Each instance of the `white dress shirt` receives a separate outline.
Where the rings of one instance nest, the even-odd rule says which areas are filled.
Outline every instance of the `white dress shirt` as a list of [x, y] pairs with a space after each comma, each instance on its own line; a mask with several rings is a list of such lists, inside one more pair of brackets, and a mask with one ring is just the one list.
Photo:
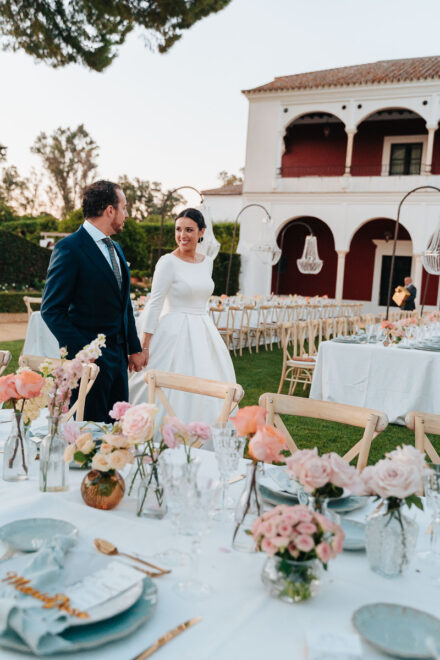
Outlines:
[[[110, 267], [113, 271], [109, 249], [107, 245], [102, 241], [108, 237], [99, 229], [94, 225], [87, 220], [84, 220], [83, 227], [88, 233], [95, 242], [97, 246], [100, 250], [104, 256]], [[120, 275], [122, 276], [121, 269], [118, 252], [115, 247], [116, 259]]]

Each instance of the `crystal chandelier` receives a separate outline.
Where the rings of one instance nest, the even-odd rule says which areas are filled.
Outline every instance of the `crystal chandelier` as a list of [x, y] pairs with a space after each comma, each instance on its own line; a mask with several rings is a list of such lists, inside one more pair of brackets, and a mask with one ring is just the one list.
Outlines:
[[427, 248], [423, 253], [422, 258], [423, 265], [426, 271], [431, 274], [436, 275], [440, 275], [440, 222], [436, 231], [432, 237], [429, 244]]
[[281, 251], [277, 244], [273, 224], [272, 218], [268, 215], [261, 219], [259, 229], [259, 241], [251, 246], [251, 250], [257, 253], [262, 262], [266, 265], [275, 265], [279, 260], [281, 256]]
[[306, 237], [302, 258], [297, 260], [297, 265], [300, 272], [304, 274], [317, 274], [322, 270], [323, 262], [319, 257], [317, 249], [317, 241], [315, 235], [310, 235]]

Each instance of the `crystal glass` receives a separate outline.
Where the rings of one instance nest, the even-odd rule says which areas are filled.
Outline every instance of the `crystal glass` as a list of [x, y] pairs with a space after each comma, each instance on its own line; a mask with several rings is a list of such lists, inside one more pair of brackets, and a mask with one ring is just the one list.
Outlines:
[[167, 507], [165, 497], [165, 490], [161, 481], [157, 462], [144, 465], [145, 475], [138, 488], [137, 499], [137, 515], [146, 517], [159, 519], [163, 518], [167, 511]]
[[426, 506], [431, 512], [431, 520], [427, 532], [429, 535], [429, 546], [421, 551], [417, 553], [417, 568], [440, 585], [440, 465], [430, 465], [432, 472], [425, 476], [425, 488]]
[[40, 490], [44, 492], [58, 492], [68, 490], [68, 465], [64, 460], [64, 452], [66, 445], [62, 430], [61, 417], [48, 417], [48, 424], [49, 432], [43, 440], [41, 444], [40, 457]]
[[389, 512], [384, 508], [370, 515], [367, 520], [365, 532], [366, 536], [366, 550], [369, 563], [372, 570], [386, 577], [395, 577], [404, 571], [414, 556], [416, 547], [418, 532], [418, 526], [416, 522], [402, 513], [401, 509], [394, 510]]
[[199, 576], [200, 555], [202, 537], [210, 530], [210, 522], [214, 514], [216, 502], [220, 488], [220, 483], [210, 477], [198, 477], [194, 488], [186, 489], [183, 495], [184, 503], [184, 514], [180, 516], [179, 527], [180, 532], [192, 538], [191, 544], [189, 573], [188, 577], [178, 582], [175, 588], [178, 594], [185, 598], [204, 598], [210, 596], [214, 590], [212, 586], [202, 580]]
[[14, 412], [12, 415], [12, 421], [11, 430], [4, 447], [3, 474], [4, 481], [20, 481], [28, 479], [29, 467], [29, 444], [23, 420], [23, 416], [21, 412]]
[[264, 585], [269, 594], [273, 597], [288, 603], [297, 603], [308, 599], [314, 596], [317, 592], [321, 583], [322, 565], [320, 561], [316, 559], [307, 561], [296, 561], [282, 558], [276, 555], [267, 558], [262, 570], [261, 578]]
[[236, 550], [247, 552], [256, 552], [255, 543], [251, 535], [247, 533], [255, 519], [263, 513], [263, 504], [258, 485], [262, 471], [261, 464], [250, 462], [246, 467], [246, 482], [235, 511], [235, 520], [236, 524], [233, 535], [232, 543], [232, 547]]
[[228, 510], [232, 510], [234, 506], [234, 501], [228, 496], [229, 480], [233, 473], [237, 471], [240, 457], [242, 457], [245, 443], [245, 438], [237, 435], [237, 431], [232, 423], [228, 423], [226, 426], [216, 425], [212, 427], [213, 444], [221, 481], [221, 496], [218, 513], [217, 517], [221, 519], [228, 516]]

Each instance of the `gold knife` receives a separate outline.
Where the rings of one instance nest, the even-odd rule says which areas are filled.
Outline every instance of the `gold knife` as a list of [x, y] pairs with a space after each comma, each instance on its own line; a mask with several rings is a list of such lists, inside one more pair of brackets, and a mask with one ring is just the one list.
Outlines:
[[159, 638], [150, 646], [144, 651], [140, 654], [133, 659], [135, 660], [144, 660], [154, 654], [158, 650], [181, 633], [190, 627], [201, 621], [201, 617], [195, 617], [181, 624], [169, 631]]

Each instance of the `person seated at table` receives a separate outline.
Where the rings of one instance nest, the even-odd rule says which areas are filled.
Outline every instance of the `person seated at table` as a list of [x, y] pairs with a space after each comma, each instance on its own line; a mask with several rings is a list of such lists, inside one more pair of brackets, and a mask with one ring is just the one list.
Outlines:
[[412, 283], [412, 278], [408, 276], [404, 278], [404, 286], [410, 295], [405, 301], [401, 307], [402, 310], [410, 311], [415, 309], [415, 299], [417, 291], [416, 287]]

